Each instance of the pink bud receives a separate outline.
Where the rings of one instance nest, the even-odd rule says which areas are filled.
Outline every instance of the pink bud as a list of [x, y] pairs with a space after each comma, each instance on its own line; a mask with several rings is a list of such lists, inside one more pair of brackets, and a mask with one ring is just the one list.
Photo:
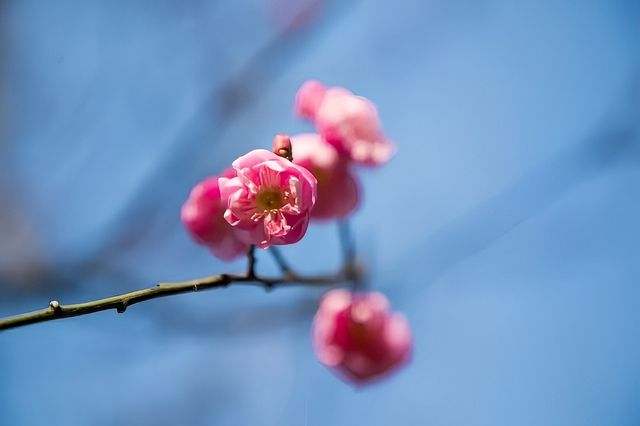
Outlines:
[[395, 145], [383, 132], [377, 109], [373, 103], [364, 97], [357, 96], [345, 89], [340, 87], [325, 88], [322, 84], [316, 81], [309, 81], [300, 88], [296, 96], [296, 108], [302, 116], [313, 120], [319, 133], [330, 143], [335, 146], [340, 154], [346, 156], [355, 163], [366, 166], [378, 166], [388, 161], [395, 154]]
[[277, 155], [281, 157], [286, 158], [291, 161], [292, 159], [292, 149], [291, 140], [288, 135], [281, 134], [277, 134], [273, 140], [272, 147], [272, 151]]
[[405, 363], [410, 359], [413, 345], [410, 328], [404, 316], [391, 311], [386, 297], [379, 292], [353, 293], [343, 289], [329, 291], [323, 298], [314, 319], [312, 337], [315, 351], [320, 361], [347, 380], [357, 384], [362, 384], [384, 376]]
[[296, 94], [294, 108], [295, 112], [301, 117], [313, 120], [319, 107], [321, 104], [327, 89], [323, 84], [318, 81], [313, 80], [309, 80], [302, 85]]
[[316, 179], [309, 171], [267, 150], [258, 149], [236, 159], [232, 165], [238, 176], [231, 178], [222, 177], [218, 180], [222, 197], [228, 201], [224, 216], [228, 223], [239, 231], [239, 235], [245, 242], [265, 248], [275, 245], [283, 245], [295, 243], [303, 237], [307, 229], [311, 210], [315, 204], [317, 187]]
[[359, 185], [357, 180], [350, 170], [348, 162], [338, 154], [336, 149], [317, 134], [303, 134], [295, 136], [291, 139], [295, 153], [294, 162], [312, 172], [318, 181], [316, 203], [311, 213], [311, 218], [326, 220], [343, 218], [353, 212], [359, 203]]
[[[226, 208], [226, 202], [221, 197], [217, 177], [212, 177], [204, 180], [196, 185], [192, 190], [188, 199], [182, 207], [181, 212], [182, 222], [196, 242], [209, 248], [214, 255], [224, 260], [231, 260], [244, 254], [248, 248], [248, 244], [240, 240], [238, 233], [224, 220], [224, 212]], [[230, 177], [235, 175], [235, 170], [225, 170], [222, 175]]]

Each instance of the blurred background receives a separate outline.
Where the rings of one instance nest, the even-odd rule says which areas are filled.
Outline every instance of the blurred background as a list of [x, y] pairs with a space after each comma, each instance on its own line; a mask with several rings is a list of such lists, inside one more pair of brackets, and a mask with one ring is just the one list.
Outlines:
[[[194, 184], [252, 148], [269, 146], [274, 133], [312, 130], [292, 115], [293, 96], [301, 83], [310, 77], [348, 88], [377, 102], [386, 130], [400, 148], [396, 159], [380, 170], [361, 174], [366, 199], [352, 222], [360, 256], [369, 263], [372, 286], [385, 292], [412, 323], [416, 344], [413, 362], [388, 380], [358, 391], [343, 383], [315, 361], [308, 330], [321, 290], [237, 287], [158, 300], [134, 306], [122, 316], [112, 311], [0, 333], [0, 425], [16, 426], [57, 423], [79, 425], [639, 425], [640, 414], [640, 2], [633, 0], [534, 1], [486, 0], [272, 0], [156, 1], [4, 0], [0, 2], [0, 317], [46, 307], [50, 299], [73, 303], [150, 286], [157, 282], [242, 270], [244, 262], [222, 263], [191, 241], [179, 222], [179, 209]], [[330, 271], [339, 264], [337, 230], [332, 224], [314, 226], [301, 244], [283, 250], [293, 264], [304, 272]], [[260, 253], [260, 271], [276, 270], [266, 253]]]

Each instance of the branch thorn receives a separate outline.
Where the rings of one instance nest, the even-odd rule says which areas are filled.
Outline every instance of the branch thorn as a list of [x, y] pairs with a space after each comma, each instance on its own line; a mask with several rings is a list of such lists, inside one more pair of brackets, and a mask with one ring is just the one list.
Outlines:
[[58, 312], [62, 310], [61, 309], [60, 303], [56, 300], [52, 300], [49, 304], [50, 309], [54, 312]]

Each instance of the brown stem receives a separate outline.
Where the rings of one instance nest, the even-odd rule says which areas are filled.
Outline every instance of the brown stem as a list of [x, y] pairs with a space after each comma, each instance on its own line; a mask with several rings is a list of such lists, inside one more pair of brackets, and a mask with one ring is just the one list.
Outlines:
[[292, 285], [296, 284], [316, 286], [328, 286], [350, 281], [352, 272], [348, 267], [334, 275], [312, 276], [303, 276], [290, 274], [285, 277], [268, 278], [255, 275], [251, 276], [249, 271], [245, 274], [222, 274], [182, 282], [160, 283], [153, 287], [83, 303], [64, 305], [55, 300], [51, 301], [48, 308], [5, 318], [0, 318], [0, 331], [36, 323], [84, 315], [107, 310], [115, 309], [119, 313], [124, 313], [127, 308], [134, 304], [157, 298], [198, 291], [227, 287], [233, 283], [243, 284], [242, 283], [258, 285], [268, 289], [277, 286]]
[[255, 268], [256, 263], [255, 250], [255, 245], [250, 245], [247, 252], [247, 272], [246, 276], [250, 279], [254, 279], [256, 277]]
[[268, 249], [268, 251], [271, 255], [285, 277], [289, 277], [295, 274], [278, 248], [273, 246]]
[[256, 273], [256, 259], [255, 246], [251, 245], [247, 252], [247, 270], [245, 274], [221, 274], [187, 281], [168, 283], [160, 283], [153, 287], [87, 302], [75, 304], [63, 305], [57, 300], [52, 300], [47, 308], [4, 318], [0, 318], [0, 331], [36, 323], [84, 315], [102, 311], [114, 309], [119, 313], [124, 313], [129, 306], [152, 299], [185, 293], [227, 287], [233, 283], [244, 283], [257, 285], [269, 290], [276, 286], [299, 284], [317, 286], [328, 286], [348, 282], [356, 284], [361, 281], [362, 271], [355, 262], [355, 255], [349, 231], [347, 225], [343, 224], [341, 228], [344, 240], [343, 245], [346, 254], [344, 266], [334, 275], [308, 276], [300, 275], [291, 270], [280, 252], [274, 246], [270, 250], [281, 269], [282, 276], [273, 278], [260, 276]]

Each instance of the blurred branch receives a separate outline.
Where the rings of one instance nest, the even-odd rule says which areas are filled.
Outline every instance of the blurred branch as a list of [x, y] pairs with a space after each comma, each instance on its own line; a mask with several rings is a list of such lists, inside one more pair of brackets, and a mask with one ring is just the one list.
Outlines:
[[[343, 255], [343, 261], [345, 265], [356, 265], [356, 248], [349, 221], [343, 220], [338, 223], [338, 228], [340, 243]], [[350, 280], [353, 290], [364, 290], [367, 285], [364, 273], [353, 274]]]
[[[103, 259], [126, 248], [148, 235], [154, 225], [172, 223], [159, 218], [168, 211], [174, 212], [174, 206], [164, 195], [162, 204], [147, 196], [156, 193], [160, 186], [165, 194], [183, 194], [185, 185], [189, 186], [201, 176], [202, 168], [193, 165], [208, 156], [204, 153], [212, 146], [211, 139], [220, 137], [234, 117], [267, 90], [282, 70], [292, 64], [291, 56], [305, 52], [304, 47], [321, 26], [315, 25], [302, 32], [294, 31], [299, 20], [309, 14], [316, 6], [312, 1], [297, 12], [290, 21], [251, 55], [236, 73], [214, 90], [195, 111], [194, 115], [184, 126], [154, 168], [136, 187], [100, 234], [91, 240], [102, 242], [79, 262], [89, 259]], [[345, 16], [344, 10], [358, 2], [337, 2], [333, 17], [340, 18]], [[218, 124], [210, 133], [199, 124], [211, 122], [212, 111], [217, 111]], [[166, 206], [164, 212], [160, 211], [160, 205]], [[193, 166], [185, 168], [184, 163]], [[139, 195], [146, 194], [146, 198]]]
[[167, 283], [160, 283], [153, 287], [96, 300], [77, 304], [62, 305], [56, 300], [51, 301], [48, 308], [0, 319], [0, 331], [36, 323], [85, 315], [97, 312], [114, 309], [123, 314], [130, 305], [153, 299], [180, 294], [227, 287], [233, 284], [253, 284], [267, 289], [271, 289], [277, 286], [299, 285], [318, 286], [329, 286], [355, 280], [361, 271], [353, 264], [346, 264], [335, 274], [312, 276], [299, 275], [289, 271], [286, 276], [274, 277], [264, 277], [256, 274], [255, 269], [256, 259], [254, 253], [255, 248], [252, 246], [247, 254], [248, 262], [246, 274], [221, 274], [187, 281]]
[[[37, 275], [33, 273], [26, 274], [22, 268], [18, 275], [0, 268], [0, 281], [8, 282], [23, 291], [29, 283], [31, 291], [42, 290], [55, 282], [58, 290], [71, 290], [77, 283], [86, 282], [86, 275], [99, 276], [111, 279], [114, 258], [148, 236], [157, 228], [174, 222], [162, 219], [173, 213], [185, 186], [202, 174], [202, 167], [198, 167], [193, 157], [207, 158], [201, 154], [212, 146], [211, 139], [222, 137], [226, 127], [238, 113], [264, 93], [283, 68], [289, 66], [297, 54], [304, 53], [308, 41], [317, 34], [324, 25], [313, 25], [300, 32], [296, 22], [317, 6], [311, 1], [293, 15], [290, 22], [279, 28], [275, 34], [247, 58], [236, 73], [211, 91], [194, 110], [193, 114], [176, 134], [163, 156], [124, 202], [105, 227], [89, 240], [100, 242], [76, 255], [68, 254], [65, 259], [58, 259], [50, 264], [43, 260], [29, 265], [28, 271], [38, 271]], [[160, 203], [148, 196], [140, 198], [140, 194], [153, 194], [158, 187], [164, 188], [164, 194], [172, 194], [173, 201]], [[338, 19], [345, 16], [345, 10], [354, 6], [356, 2], [336, 3], [330, 19]], [[218, 116], [218, 124], [211, 129], [212, 118]], [[46, 287], [33, 285], [38, 282], [47, 283]], [[10, 267], [14, 268], [16, 262], [10, 262]], [[185, 169], [182, 164], [193, 164]]]
[[[640, 73], [636, 73], [630, 84], [624, 88], [621, 99], [612, 106], [611, 110], [603, 119], [603, 123], [584, 139], [560, 151], [499, 194], [479, 204], [463, 215], [442, 226], [421, 245], [413, 248], [403, 256], [401, 261], [393, 263], [392, 269], [386, 273], [390, 276], [395, 276], [397, 270], [411, 271], [420, 266], [420, 285], [424, 287], [425, 283], [432, 283], [461, 262], [489, 247], [502, 237], [541, 212], [573, 189], [615, 165], [629, 164], [636, 168], [640, 160], [640, 122], [637, 118], [640, 112]], [[415, 298], [415, 289], [404, 286], [395, 290]]]
[[[300, 19], [308, 15], [317, 5], [312, 1], [293, 13], [289, 22], [278, 28], [276, 32], [253, 52], [248, 57], [235, 73], [213, 89], [195, 108], [192, 115], [181, 127], [158, 162], [134, 189], [108, 223], [90, 240], [98, 243], [75, 254], [69, 253], [62, 259], [57, 259], [50, 263], [40, 256], [22, 268], [14, 255], [14, 244], [9, 244], [12, 256], [0, 256], [0, 281], [17, 289], [35, 291], [44, 289], [38, 283], [62, 285], [58, 290], [71, 290], [77, 283], [86, 281], [86, 274], [110, 277], [113, 259], [153, 232], [155, 227], [173, 225], [172, 221], [162, 219], [174, 213], [186, 186], [191, 185], [202, 173], [203, 167], [198, 167], [196, 158], [207, 158], [203, 153], [212, 146], [211, 140], [222, 137], [226, 127], [237, 114], [260, 97], [285, 67], [290, 66], [296, 55], [304, 53], [308, 41], [317, 34], [322, 25], [312, 25], [301, 31], [297, 26]], [[147, 194], [154, 194], [159, 186], [164, 188], [164, 194], [172, 194], [172, 201], [159, 203]], [[337, 3], [332, 18], [341, 18], [348, 7], [352, 7], [355, 2]], [[9, 139], [1, 137], [3, 115], [0, 110], [0, 145]], [[192, 164], [186, 169], [183, 164]], [[217, 123], [212, 127], [215, 116]], [[0, 155], [0, 163], [5, 159]], [[6, 238], [7, 232], [0, 234]]]
[[268, 251], [272, 256], [274, 260], [280, 269], [284, 276], [291, 276], [293, 273], [292, 269], [289, 265], [280, 251], [277, 247], [270, 247]]

